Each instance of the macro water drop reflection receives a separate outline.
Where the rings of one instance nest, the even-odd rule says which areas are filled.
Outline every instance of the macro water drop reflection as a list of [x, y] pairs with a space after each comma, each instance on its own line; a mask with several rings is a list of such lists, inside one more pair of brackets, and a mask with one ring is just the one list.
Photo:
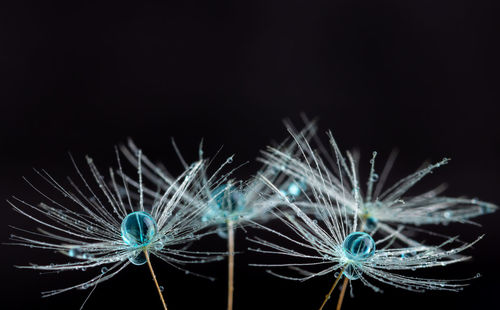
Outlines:
[[137, 211], [127, 215], [122, 222], [121, 227], [122, 238], [125, 243], [131, 246], [136, 247], [144, 247], [148, 245], [153, 239], [156, 235], [157, 231], [157, 226], [155, 220], [147, 213], [143, 211]]
[[353, 232], [346, 237], [343, 243], [343, 249], [344, 253], [347, 258], [356, 262], [364, 261], [372, 256], [375, 252], [375, 243], [372, 237], [368, 234], [364, 232]]
[[353, 280], [359, 279], [361, 270], [355, 266], [359, 262], [365, 261], [369, 258], [374, 255], [375, 251], [375, 243], [372, 237], [368, 234], [364, 232], [353, 232], [346, 237], [342, 245], [344, 254], [351, 261], [344, 267], [344, 274], [348, 279]]
[[145, 255], [144, 250], [136, 250], [129, 254], [128, 260], [133, 264], [136, 265], [142, 265], [146, 263], [147, 261], [147, 259]]

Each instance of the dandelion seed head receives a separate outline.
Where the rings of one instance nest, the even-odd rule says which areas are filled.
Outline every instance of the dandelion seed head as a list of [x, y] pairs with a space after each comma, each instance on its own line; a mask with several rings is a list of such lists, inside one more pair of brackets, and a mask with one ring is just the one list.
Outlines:
[[[147, 255], [152, 254], [175, 268], [185, 271], [184, 265], [188, 263], [201, 263], [218, 260], [221, 253], [193, 251], [188, 249], [190, 243], [206, 235], [206, 225], [197, 220], [209, 206], [206, 200], [200, 198], [204, 188], [196, 188], [205, 162], [201, 160], [187, 167], [181, 175], [175, 178], [164, 188], [152, 192], [144, 186], [143, 174], [151, 174], [142, 166], [147, 160], [140, 150], [136, 150], [127, 157], [136, 164], [137, 180], [125, 174], [117, 151], [118, 169], [109, 168], [109, 181], [102, 175], [92, 159], [86, 157], [92, 178], [86, 178], [71, 156], [80, 183], [68, 178], [69, 185], [59, 182], [44, 170], [35, 172], [52, 186], [54, 192], [43, 192], [26, 179], [27, 183], [42, 196], [45, 202], [33, 204], [15, 197], [9, 202], [15, 211], [42, 226], [37, 231], [15, 228], [26, 235], [12, 235], [12, 244], [54, 251], [68, 256], [69, 262], [55, 264], [18, 266], [22, 268], [57, 272], [71, 270], [80, 270], [90, 274], [98, 267], [100, 272], [84, 283], [43, 292], [42, 296], [47, 297], [73, 289], [79, 289], [94, 286], [113, 277], [128, 265], [144, 265], [147, 261]], [[193, 196], [183, 199], [183, 194], [189, 191]], [[209, 181], [207, 187], [213, 187]]]
[[[379, 175], [375, 166], [377, 153], [373, 152], [369, 161], [370, 167], [366, 187], [362, 186], [358, 154], [347, 152], [344, 157], [331, 133], [328, 134], [333, 155], [316, 139], [317, 150], [299, 133], [289, 130], [292, 136], [301, 152], [301, 157], [293, 156], [276, 149], [270, 149], [264, 155], [263, 162], [276, 169], [283, 166], [282, 173], [299, 180], [303, 180], [308, 187], [308, 191], [305, 196], [294, 197], [280, 188], [291, 203], [298, 199], [297, 204], [302, 207], [308, 207], [310, 211], [317, 210], [307, 195], [316, 195], [319, 199], [319, 204], [323, 204], [327, 200], [336, 201], [343, 207], [335, 211], [337, 215], [358, 217], [359, 224], [364, 230], [383, 236], [394, 235], [396, 239], [404, 244], [412, 246], [420, 245], [419, 235], [408, 236], [397, 230], [399, 226], [404, 225], [411, 228], [416, 226], [434, 224], [446, 224], [454, 222], [465, 223], [472, 223], [473, 218], [493, 212], [499, 208], [494, 204], [482, 201], [476, 198], [472, 199], [440, 196], [446, 186], [439, 186], [429, 191], [415, 195], [408, 195], [409, 191], [419, 182], [438, 168], [448, 163], [451, 159], [445, 158], [433, 164], [427, 165], [406, 177], [395, 182], [389, 187], [385, 186], [389, 181], [389, 174], [393, 166], [396, 156], [396, 152], [392, 152]], [[313, 194], [311, 188], [315, 190]]]
[[[267, 267], [286, 267], [299, 272], [300, 276], [290, 276], [273, 271], [269, 273], [285, 279], [302, 281], [341, 270], [347, 278], [359, 281], [376, 291], [381, 290], [371, 283], [371, 279], [396, 287], [413, 291], [436, 290], [458, 291], [466, 284], [461, 280], [428, 279], [404, 275], [405, 272], [424, 268], [444, 266], [469, 259], [460, 253], [475, 244], [481, 237], [470, 243], [460, 242], [459, 246], [453, 247], [458, 238], [448, 238], [438, 246], [424, 245], [403, 234], [404, 224], [443, 223], [446, 211], [450, 211], [447, 221], [460, 221], [478, 215], [479, 201], [470, 206], [470, 199], [439, 197], [440, 189], [413, 197], [403, 197], [411, 187], [434, 169], [446, 163], [448, 158], [422, 169], [399, 181], [382, 193], [382, 189], [393, 159], [378, 177], [375, 172], [375, 153], [372, 157], [367, 189], [360, 187], [357, 156], [348, 152], [345, 159], [330, 132], [329, 136], [335, 157], [330, 159], [325, 148], [320, 145], [320, 151], [315, 151], [303, 136], [291, 132], [300, 152], [294, 157], [272, 148], [263, 161], [273, 167], [287, 166], [282, 172], [292, 178], [302, 180], [307, 184], [307, 192], [296, 200], [289, 199], [281, 186], [262, 176], [263, 182], [282, 197], [283, 208], [278, 208], [274, 213], [276, 218], [289, 228], [289, 234], [263, 225], [259, 227], [281, 238], [285, 244], [272, 242], [256, 237], [249, 240], [267, 249], [256, 249], [257, 252], [284, 255], [300, 261], [296, 262], [253, 265]], [[437, 214], [436, 219], [431, 219], [429, 213]]]

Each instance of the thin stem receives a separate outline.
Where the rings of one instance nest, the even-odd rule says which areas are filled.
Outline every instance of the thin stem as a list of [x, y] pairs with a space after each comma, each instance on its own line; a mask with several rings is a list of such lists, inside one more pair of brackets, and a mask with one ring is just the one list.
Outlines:
[[340, 310], [341, 309], [344, 297], [348, 283], [349, 278], [345, 277], [342, 285], [342, 289], [339, 297], [336, 310]]
[[157, 281], [156, 276], [153, 269], [151, 264], [149, 255], [147, 249], [144, 249], [143, 251], [145, 255], [150, 271], [152, 275], [153, 281], [154, 281], [159, 294], [161, 300], [164, 308], [164, 310], [167, 310], [167, 306], [162, 294], [162, 291]]
[[333, 291], [337, 285], [342, 276], [345, 269], [345, 266], [344, 266], [341, 271], [339, 275], [336, 279], [333, 285], [328, 293], [325, 297], [325, 298], [319, 310], [322, 310], [326, 303], [330, 298], [331, 295]]
[[229, 220], [227, 223], [228, 237], [228, 250], [229, 254], [228, 259], [228, 286], [227, 309], [232, 310], [233, 308], [233, 303], [234, 281], [234, 247], [235, 249], [234, 240], [234, 231], [233, 222]]

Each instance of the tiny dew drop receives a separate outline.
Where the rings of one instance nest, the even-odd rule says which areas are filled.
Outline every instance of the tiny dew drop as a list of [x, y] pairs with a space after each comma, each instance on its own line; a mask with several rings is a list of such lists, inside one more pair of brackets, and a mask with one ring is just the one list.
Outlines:
[[104, 274], [108, 272], [109, 271], [107, 267], [102, 267], [101, 269], [101, 273]]
[[131, 263], [135, 265], [142, 265], [146, 263], [147, 261], [144, 251], [140, 250], [138, 250], [131, 253], [130, 253], [128, 258]]
[[344, 271], [344, 275], [350, 280], [356, 280], [360, 278], [360, 275], [361, 271], [352, 264], [348, 264], [345, 268]]
[[69, 255], [67, 256], [74, 257], [79, 257], [83, 254], [82, 250], [78, 247], [74, 247], [70, 249], [69, 249], [67, 254]]
[[165, 291], [164, 290], [164, 287], [162, 286], [159, 287], [161, 292]]

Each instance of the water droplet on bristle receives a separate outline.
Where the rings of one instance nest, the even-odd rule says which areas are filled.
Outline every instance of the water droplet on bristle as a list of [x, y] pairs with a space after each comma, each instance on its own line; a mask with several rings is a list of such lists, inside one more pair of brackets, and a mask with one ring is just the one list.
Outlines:
[[122, 222], [121, 227], [122, 238], [126, 244], [135, 247], [143, 247], [148, 245], [152, 241], [155, 236], [157, 232], [157, 226], [155, 221], [152, 216], [147, 213], [143, 211], [137, 211], [127, 215]]
[[343, 249], [344, 253], [348, 259], [355, 261], [363, 261], [374, 255], [375, 251], [375, 243], [372, 237], [366, 233], [362, 232], [355, 232], [348, 235], [345, 239], [343, 243]]

